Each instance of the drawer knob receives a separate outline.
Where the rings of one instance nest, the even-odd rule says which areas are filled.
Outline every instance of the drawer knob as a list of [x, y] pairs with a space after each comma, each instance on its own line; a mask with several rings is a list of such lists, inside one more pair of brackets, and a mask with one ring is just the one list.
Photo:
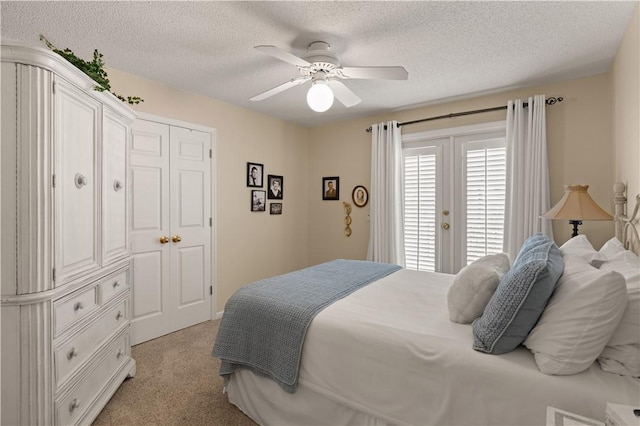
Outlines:
[[122, 318], [123, 315], [122, 315], [121, 311], [118, 311], [115, 317], [116, 320], [120, 320], [118, 319]]
[[80, 406], [80, 402], [75, 398], [70, 402], [69, 407], [69, 411], [72, 412], [77, 408]]
[[114, 289], [118, 287], [120, 285], [119, 280], [118, 282], [117, 280], [113, 282], [113, 287]]
[[67, 355], [67, 359], [70, 360], [78, 355], [78, 353], [74, 346], [69, 351]]
[[117, 179], [115, 179], [113, 183], [113, 187], [116, 192], [118, 192], [121, 188], [122, 190], [122, 183]]
[[118, 349], [118, 351], [116, 355], [116, 358], [119, 359], [123, 354], [123, 353], [122, 349]]
[[83, 306], [82, 302], [76, 302], [73, 308], [75, 312], [79, 311], [79, 310], [83, 309], [84, 306]]

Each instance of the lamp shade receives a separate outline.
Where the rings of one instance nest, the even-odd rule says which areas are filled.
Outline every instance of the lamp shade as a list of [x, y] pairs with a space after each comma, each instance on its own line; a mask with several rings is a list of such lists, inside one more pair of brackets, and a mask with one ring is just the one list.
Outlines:
[[614, 220], [612, 216], [597, 205], [595, 201], [590, 196], [587, 192], [589, 185], [567, 185], [565, 193], [559, 202], [547, 212], [540, 217], [550, 219], [558, 219], [586, 221], [609, 221]]

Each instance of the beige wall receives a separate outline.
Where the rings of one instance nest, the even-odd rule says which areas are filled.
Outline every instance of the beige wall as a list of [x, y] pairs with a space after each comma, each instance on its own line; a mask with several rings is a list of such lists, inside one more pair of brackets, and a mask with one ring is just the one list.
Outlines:
[[[255, 280], [308, 266], [308, 198], [307, 189], [308, 129], [214, 100], [206, 97], [178, 90], [116, 70], [109, 70], [108, 74], [115, 92], [120, 94], [141, 96], [146, 102], [133, 107], [136, 110], [215, 128], [217, 136], [216, 181], [215, 196], [217, 201], [216, 218], [217, 270], [213, 269], [217, 291], [216, 312], [220, 312], [228, 298], [240, 287]], [[271, 215], [267, 212], [255, 213], [250, 212], [250, 188], [246, 188], [246, 165], [248, 161], [264, 164], [265, 180], [267, 174], [284, 175], [283, 215]]]
[[640, 5], [637, 5], [627, 29], [615, 60], [611, 73], [613, 92], [613, 140], [615, 148], [614, 176], [616, 181], [622, 181], [628, 185], [627, 196], [631, 205], [636, 194], [640, 194], [640, 23]]
[[[217, 312], [221, 311], [227, 299], [240, 287], [252, 281], [336, 258], [365, 259], [367, 250], [369, 230], [369, 204], [363, 208], [353, 206], [350, 238], [344, 235], [344, 202], [352, 203], [351, 192], [355, 185], [370, 187], [370, 134], [364, 131], [373, 123], [390, 120], [407, 121], [456, 112], [505, 105], [508, 100], [539, 94], [565, 97], [563, 102], [547, 108], [547, 134], [549, 151], [552, 203], [560, 199], [565, 184], [589, 184], [592, 197], [604, 208], [611, 212], [612, 184], [619, 179], [628, 182], [631, 194], [640, 192], [639, 104], [638, 63], [639, 52], [638, 12], [637, 7], [611, 73], [402, 111], [307, 129], [205, 97], [185, 92], [115, 70], [108, 70], [112, 85], [117, 94], [142, 96], [146, 101], [133, 109], [211, 127], [217, 130], [216, 188], [217, 210], [216, 240], [217, 246]], [[279, 216], [249, 212], [250, 189], [245, 186], [246, 161], [265, 163], [265, 173], [284, 175], [283, 215]], [[403, 134], [504, 119], [504, 111], [428, 122], [403, 128]], [[613, 234], [613, 225], [608, 222], [585, 222], [581, 229], [597, 248]], [[340, 176], [340, 201], [322, 201], [322, 179], [326, 176]], [[556, 240], [560, 245], [570, 237], [570, 225], [563, 222], [553, 222]]]
[[[309, 189], [312, 195], [310, 202], [309, 261], [313, 263], [341, 257], [363, 259], [367, 256], [369, 205], [362, 209], [354, 208], [352, 237], [343, 236], [343, 207], [335, 202], [321, 201], [319, 190], [322, 176], [341, 176], [341, 200], [351, 202], [351, 189], [359, 183], [370, 187], [370, 134], [364, 130], [373, 123], [390, 120], [408, 121], [456, 112], [506, 105], [508, 100], [542, 93], [551, 96], [562, 96], [565, 101], [547, 108], [547, 125], [552, 203], [558, 202], [563, 193], [565, 184], [589, 184], [592, 197], [605, 209], [612, 211], [613, 157], [611, 106], [611, 86], [608, 74], [562, 82], [399, 112], [387, 115], [349, 121], [310, 129]], [[408, 133], [505, 119], [505, 112], [495, 112], [434, 121], [404, 127], [402, 133]], [[597, 247], [613, 235], [613, 224], [606, 222], [585, 222], [581, 229]], [[570, 225], [564, 221], [554, 223], [555, 240], [560, 244], [570, 238]]]

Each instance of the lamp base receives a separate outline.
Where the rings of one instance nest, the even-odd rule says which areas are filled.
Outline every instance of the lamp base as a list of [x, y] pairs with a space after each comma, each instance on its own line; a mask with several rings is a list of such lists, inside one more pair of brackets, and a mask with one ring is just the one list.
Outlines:
[[570, 220], [569, 222], [572, 226], [573, 224], [573, 231], [571, 236], [572, 238], [578, 235], [578, 226], [581, 225], [582, 225], [582, 221], [578, 220]]

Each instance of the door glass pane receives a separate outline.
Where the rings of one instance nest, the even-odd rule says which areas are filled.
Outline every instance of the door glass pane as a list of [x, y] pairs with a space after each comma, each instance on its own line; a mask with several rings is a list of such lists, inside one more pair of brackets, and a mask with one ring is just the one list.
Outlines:
[[405, 258], [406, 268], [416, 270], [435, 271], [436, 257], [436, 154], [418, 154], [416, 155], [409, 155], [405, 157], [405, 193], [404, 218]]
[[505, 196], [506, 160], [506, 151], [504, 147], [489, 148], [485, 147], [467, 149], [466, 162], [466, 265], [485, 255], [502, 252]]

